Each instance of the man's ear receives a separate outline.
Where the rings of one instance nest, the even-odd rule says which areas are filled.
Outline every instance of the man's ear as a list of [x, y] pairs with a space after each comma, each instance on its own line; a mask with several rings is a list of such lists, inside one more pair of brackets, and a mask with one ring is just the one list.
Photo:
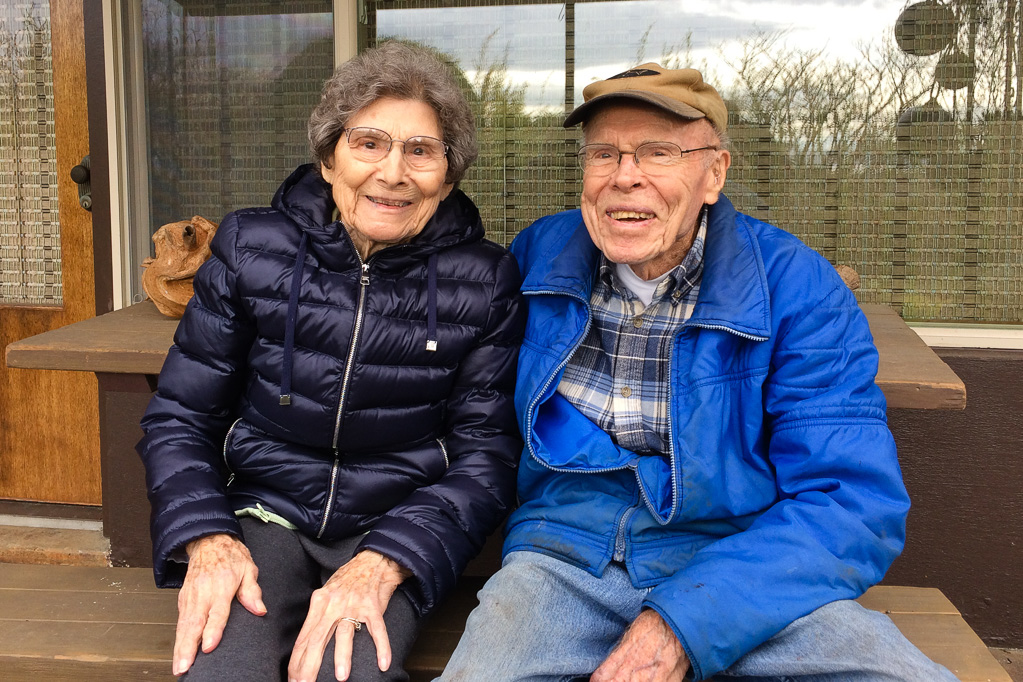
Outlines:
[[707, 188], [704, 203], [708, 204], [712, 204], [716, 203], [725, 183], [728, 169], [730, 166], [730, 151], [723, 149], [715, 152], [716, 156], [708, 169], [708, 173], [710, 177], [710, 181]]

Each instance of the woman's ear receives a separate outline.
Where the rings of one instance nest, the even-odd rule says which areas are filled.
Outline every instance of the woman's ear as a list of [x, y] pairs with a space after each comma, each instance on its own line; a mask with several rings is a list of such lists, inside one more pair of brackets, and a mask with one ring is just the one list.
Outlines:
[[320, 169], [321, 175], [326, 182], [332, 185], [334, 172], [332, 168], [328, 167], [325, 163], [321, 162], [320, 165]]

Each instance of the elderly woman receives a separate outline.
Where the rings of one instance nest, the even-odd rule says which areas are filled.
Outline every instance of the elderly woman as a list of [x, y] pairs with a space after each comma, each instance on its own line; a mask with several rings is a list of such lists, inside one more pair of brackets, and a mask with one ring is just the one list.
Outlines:
[[328, 81], [308, 128], [317, 163], [300, 167], [282, 184], [270, 207], [237, 211], [225, 217], [212, 244], [213, 255], [195, 277], [195, 296], [186, 310], [142, 425], [145, 435], [138, 447], [147, 470], [157, 584], [181, 587], [173, 666], [177, 675], [216, 680], [407, 680], [403, 665], [421, 618], [441, 600], [512, 504], [519, 441], [512, 408], [514, 369], [523, 320], [516, 263], [504, 249], [485, 240], [477, 208], [456, 186], [477, 154], [472, 113], [445, 65], [423, 50], [392, 42], [350, 60]]

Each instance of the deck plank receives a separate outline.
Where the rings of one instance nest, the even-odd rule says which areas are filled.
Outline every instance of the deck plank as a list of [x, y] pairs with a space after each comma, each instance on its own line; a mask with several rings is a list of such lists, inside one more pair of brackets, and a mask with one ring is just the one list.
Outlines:
[[959, 615], [920, 613], [893, 613], [889, 616], [903, 634], [926, 655], [947, 668], [963, 682], [1013, 682], [1010, 676], [997, 661], [977, 635]]
[[133, 593], [144, 592], [170, 594], [155, 587], [152, 568], [114, 568], [108, 567], [37, 565], [0, 563], [0, 589], [68, 590], [114, 592], [118, 593], [129, 592]]
[[[138, 569], [0, 564], [0, 668], [3, 680], [77, 680], [144, 679], [169, 680], [176, 613], [176, 591], [155, 589], [150, 569]], [[932, 659], [946, 666], [964, 682], [1013, 682], [1009, 676], [947, 598], [938, 589], [895, 586], [872, 587], [860, 600], [865, 606], [887, 613], [904, 634]], [[476, 603], [476, 593], [485, 580], [480, 577], [466, 577], [452, 598], [431, 617], [406, 664], [413, 682], [426, 682], [439, 674], [459, 638], [465, 619]]]
[[865, 607], [888, 614], [901, 613], [922, 613], [956, 615], [961, 614], [942, 592], [936, 588], [927, 588], [885, 585], [872, 587], [862, 596], [857, 600]]

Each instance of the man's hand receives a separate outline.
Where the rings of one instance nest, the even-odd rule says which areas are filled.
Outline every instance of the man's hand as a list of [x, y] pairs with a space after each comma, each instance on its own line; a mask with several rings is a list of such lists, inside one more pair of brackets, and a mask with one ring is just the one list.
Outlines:
[[590, 678], [590, 682], [681, 682], [689, 667], [689, 661], [679, 641], [672, 630], [656, 611], [645, 608], [630, 626], [617, 646]]
[[316, 679], [321, 666], [322, 657], [331, 636], [335, 636], [335, 678], [343, 682], [349, 678], [354, 635], [357, 626], [348, 618], [364, 625], [373, 639], [376, 649], [378, 666], [381, 671], [387, 670], [391, 663], [391, 652], [383, 615], [396, 588], [411, 573], [390, 559], [368, 549], [359, 553], [335, 572], [323, 587], [312, 593], [309, 612], [297, 639], [289, 664], [288, 675], [290, 682], [310, 682]]
[[209, 653], [219, 644], [230, 612], [232, 601], [236, 596], [241, 604], [254, 615], [261, 616], [267, 613], [257, 581], [258, 570], [248, 550], [240, 540], [228, 534], [217, 534], [201, 538], [188, 544], [186, 550], [189, 557], [188, 570], [178, 597], [178, 616], [173, 656], [173, 674], [181, 675], [188, 671], [195, 659], [200, 639], [203, 652]]

